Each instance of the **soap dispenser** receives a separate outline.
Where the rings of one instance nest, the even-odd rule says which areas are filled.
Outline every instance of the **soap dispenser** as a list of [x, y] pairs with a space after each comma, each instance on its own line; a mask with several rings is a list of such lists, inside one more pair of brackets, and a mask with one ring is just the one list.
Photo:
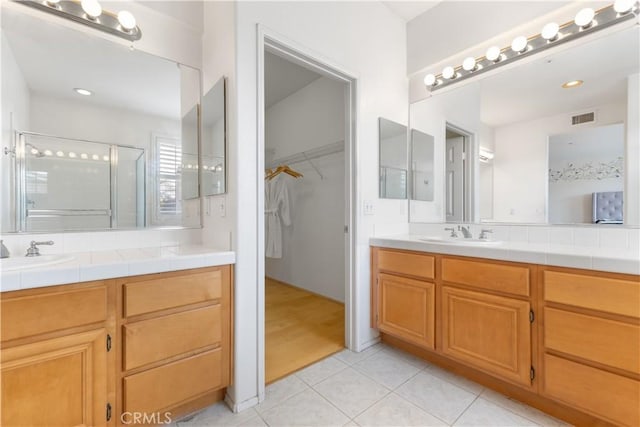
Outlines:
[[3, 240], [0, 240], [0, 258], [8, 258], [10, 255], [10, 253], [6, 246], [4, 245]]

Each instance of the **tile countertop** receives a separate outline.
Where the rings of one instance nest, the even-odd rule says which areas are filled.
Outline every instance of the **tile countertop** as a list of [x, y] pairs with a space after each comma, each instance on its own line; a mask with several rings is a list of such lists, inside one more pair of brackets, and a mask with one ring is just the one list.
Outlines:
[[1, 292], [113, 278], [164, 272], [221, 265], [235, 264], [235, 253], [230, 251], [222, 251], [200, 246], [191, 246], [175, 246], [156, 248], [144, 248], [101, 251], [64, 254], [74, 257], [67, 262], [9, 271], [0, 271], [0, 288]]
[[596, 247], [587, 247], [552, 244], [542, 244], [504, 241], [487, 246], [477, 246], [447, 243], [427, 242], [418, 239], [427, 237], [418, 235], [395, 235], [370, 238], [370, 245], [381, 247], [482, 258], [573, 268], [640, 275], [640, 252], [636, 250], [608, 250]]

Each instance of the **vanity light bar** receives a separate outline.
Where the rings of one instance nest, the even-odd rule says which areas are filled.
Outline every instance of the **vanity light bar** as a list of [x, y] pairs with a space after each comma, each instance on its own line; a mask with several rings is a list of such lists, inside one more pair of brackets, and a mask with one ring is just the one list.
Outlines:
[[44, 11], [97, 29], [102, 31], [125, 39], [131, 41], [139, 40], [142, 36], [141, 30], [136, 24], [135, 19], [131, 13], [127, 11], [120, 11], [117, 15], [102, 9], [98, 0], [84, 0], [80, 1], [72, 0], [19, 0], [18, 3]]
[[617, 0], [614, 4], [595, 11], [589, 8], [581, 9], [576, 15], [575, 19], [562, 25], [551, 23], [544, 26], [541, 33], [528, 38], [521, 36], [515, 38], [510, 46], [501, 49], [496, 46], [490, 47], [484, 56], [477, 58], [470, 57], [465, 59], [462, 65], [457, 67], [447, 66], [439, 75], [427, 74], [424, 78], [424, 84], [432, 92], [453, 84], [550, 48], [556, 45], [561, 44], [609, 27], [618, 23], [633, 19], [640, 13], [639, 1], [633, 0]]

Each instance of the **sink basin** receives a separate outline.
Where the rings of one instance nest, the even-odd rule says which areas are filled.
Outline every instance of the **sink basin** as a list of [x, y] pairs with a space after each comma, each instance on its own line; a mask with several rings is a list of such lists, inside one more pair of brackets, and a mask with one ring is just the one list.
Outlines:
[[473, 238], [446, 238], [434, 236], [435, 237], [428, 237], [418, 238], [418, 240], [431, 243], [449, 244], [456, 245], [486, 246], [496, 245], [501, 243], [501, 241], [495, 240], [489, 240]]
[[39, 267], [67, 262], [75, 258], [71, 255], [58, 254], [56, 255], [44, 255], [32, 257], [14, 257], [2, 259], [0, 261], [0, 270], [5, 271], [21, 270], [26, 269]]

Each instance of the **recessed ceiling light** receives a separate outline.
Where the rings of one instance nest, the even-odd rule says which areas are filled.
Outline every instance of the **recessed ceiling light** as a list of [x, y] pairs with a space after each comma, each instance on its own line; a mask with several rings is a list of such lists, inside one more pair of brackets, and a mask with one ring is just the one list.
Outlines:
[[562, 85], [563, 88], [573, 88], [581, 86], [584, 82], [581, 80], [571, 80], [573, 81], [569, 81], [563, 84]]
[[90, 96], [94, 93], [89, 90], [81, 88], [74, 88], [73, 90], [77, 93], [84, 96]]

